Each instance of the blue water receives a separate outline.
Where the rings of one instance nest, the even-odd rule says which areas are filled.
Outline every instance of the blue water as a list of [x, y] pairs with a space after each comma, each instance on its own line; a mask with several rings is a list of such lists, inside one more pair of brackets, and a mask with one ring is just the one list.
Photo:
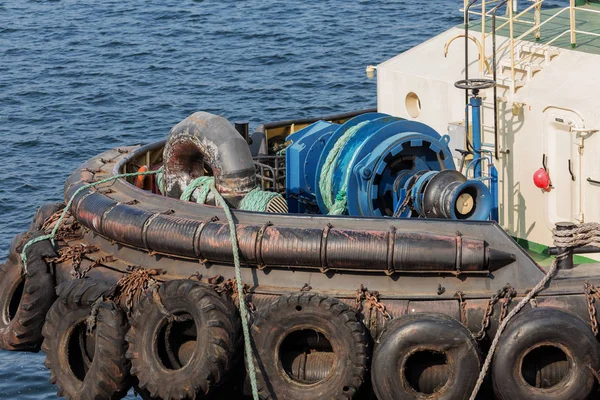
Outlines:
[[[267, 0], [126, 0], [75, 0], [49, 1], [3, 0], [0, 4], [0, 120], [3, 170], [0, 174], [0, 259], [5, 260], [9, 242], [14, 235], [26, 229], [33, 214], [42, 203], [61, 200], [63, 182], [70, 172], [88, 158], [113, 147], [154, 141], [166, 137], [171, 126], [195, 111], [204, 110], [235, 120], [247, 119], [255, 126], [261, 122], [335, 113], [376, 106], [376, 81], [366, 79], [364, 70], [367, 65], [381, 62], [462, 21], [458, 8], [463, 0], [352, 0], [271, 1]], [[49, 374], [43, 366], [44, 354], [0, 352], [0, 398], [19, 399], [41, 399], [55, 397], [55, 387], [48, 383]]]

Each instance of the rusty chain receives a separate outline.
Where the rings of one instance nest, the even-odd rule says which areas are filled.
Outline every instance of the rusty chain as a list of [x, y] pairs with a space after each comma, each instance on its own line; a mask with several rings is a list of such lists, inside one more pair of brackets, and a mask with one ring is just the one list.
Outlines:
[[[79, 222], [67, 211], [65, 214], [64, 220], [56, 233], [55, 240], [61, 240], [77, 238], [82, 236], [80, 230], [81, 226]], [[44, 221], [41, 228], [46, 234], [50, 234], [55, 227], [59, 220], [63, 212], [63, 208], [53, 214]]]
[[85, 255], [99, 251], [98, 247], [91, 245], [86, 245], [82, 243], [71, 246], [67, 246], [63, 247], [58, 250], [58, 255], [54, 257], [50, 257], [46, 258], [46, 262], [59, 263], [70, 261], [71, 263], [71, 269], [70, 274], [77, 278], [82, 277], [79, 269], [81, 265], [82, 260]]
[[591, 329], [595, 336], [599, 335], [598, 334], [598, 324], [596, 314], [595, 299], [600, 298], [600, 293], [599, 288], [590, 284], [588, 280], [584, 284], [584, 293], [586, 297], [590, 322]]
[[125, 306], [128, 317], [131, 317], [134, 307], [139, 301], [145, 292], [150, 289], [157, 292], [158, 282], [153, 277], [160, 273], [154, 269], [149, 269], [137, 268], [130, 273], [125, 275], [117, 282], [117, 286], [115, 292], [115, 302], [119, 302], [125, 299]]
[[500, 300], [501, 304], [501, 310], [499, 318], [499, 323], [501, 323], [505, 318], [507, 314], [508, 308], [509, 305], [513, 297], [517, 294], [515, 290], [509, 285], [507, 285], [506, 289], [507, 289], [502, 299]]
[[107, 255], [102, 257], [101, 257], [92, 262], [88, 267], [82, 270], [78, 270], [75, 275], [74, 275], [76, 279], [80, 279], [85, 278], [85, 277], [89, 271], [96, 267], [105, 263], [115, 262], [115, 258], [111, 255]]
[[[494, 307], [500, 299], [505, 298], [508, 296], [513, 297], [516, 293], [510, 284], [506, 284], [504, 287], [499, 290], [491, 297], [489, 301], [485, 312], [482, 320], [482, 324], [481, 328], [474, 336], [476, 340], [482, 340], [485, 338], [487, 329], [489, 328], [491, 316], [492, 316]], [[505, 304], [502, 305], [501, 317], [504, 318], [505, 316], [507, 306], [508, 308], [507, 300], [505, 300]]]
[[[224, 293], [230, 296], [236, 307], [239, 308], [239, 297], [237, 281], [236, 279], [229, 279], [222, 282], [215, 287], [216, 292], [220, 294]], [[246, 299], [246, 304], [250, 312], [253, 313], [256, 311], [256, 308], [252, 302]], [[244, 283], [243, 286], [243, 290], [244, 298], [248, 299], [248, 285]]]
[[369, 290], [361, 284], [361, 287], [357, 290], [356, 297], [356, 308], [357, 312], [362, 312], [362, 301], [365, 300], [369, 305], [369, 310], [375, 309], [381, 313], [386, 319], [391, 320], [392, 318], [391, 314], [387, 311], [386, 307], [379, 299], [380, 294], [376, 291], [372, 292], [367, 291]]
[[462, 291], [458, 291], [455, 293], [455, 297], [457, 297], [459, 302], [460, 315], [461, 323], [466, 326], [468, 325], [467, 317], [466, 304], [464, 297], [464, 293]]

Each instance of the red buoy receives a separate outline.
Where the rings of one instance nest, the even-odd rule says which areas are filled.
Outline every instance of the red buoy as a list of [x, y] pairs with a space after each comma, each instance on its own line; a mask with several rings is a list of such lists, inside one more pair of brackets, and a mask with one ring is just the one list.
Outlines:
[[536, 186], [537, 187], [547, 191], [551, 190], [550, 189], [550, 178], [547, 172], [544, 168], [540, 168], [534, 173], [533, 177], [533, 181]]

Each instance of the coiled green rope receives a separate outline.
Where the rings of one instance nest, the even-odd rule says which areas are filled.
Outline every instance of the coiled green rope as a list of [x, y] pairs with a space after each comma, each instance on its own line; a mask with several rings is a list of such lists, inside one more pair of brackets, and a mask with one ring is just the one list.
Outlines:
[[[213, 181], [208, 185], [210, 190], [213, 194], [217, 203], [222, 207], [226, 215], [230, 229], [230, 238], [232, 243], [232, 247], [239, 300], [239, 306], [245, 345], [245, 353], [247, 361], [253, 398], [255, 400], [259, 400], [255, 368], [248, 323], [248, 313], [244, 290], [244, 286], [241, 275], [241, 267], [235, 222], [230, 209], [225, 200], [217, 190]], [[162, 168], [158, 170], [121, 174], [109, 177], [83, 186], [76, 190], [69, 200], [54, 228], [50, 234], [44, 235], [33, 239], [27, 242], [24, 246], [21, 255], [23, 262], [24, 273], [27, 274], [27, 258], [26, 251], [31, 245], [44, 240], [51, 240], [53, 244], [56, 234], [73, 202], [76, 196], [84, 190], [112, 181], [123, 178], [133, 177], [143, 175], [150, 175], [157, 174], [162, 172]]]
[[261, 190], [260, 187], [256, 187], [244, 196], [239, 205], [239, 209], [250, 211], [265, 212], [271, 200], [276, 197], [281, 196], [279, 193], [266, 191]]
[[329, 215], [342, 215], [346, 209], [347, 200], [346, 196], [348, 183], [350, 175], [348, 173], [341, 187], [335, 197], [335, 202], [332, 198], [333, 182], [333, 174], [338, 161], [339, 155], [342, 149], [355, 134], [365, 125], [371, 121], [363, 121], [347, 130], [336, 142], [334, 146], [329, 153], [322, 168], [319, 187], [323, 201], [327, 209]]
[[[281, 195], [275, 192], [263, 191], [257, 186], [245, 195], [239, 204], [238, 209], [249, 211], [266, 212], [269, 203], [272, 199]], [[189, 201], [193, 193], [194, 193], [198, 190], [196, 202], [201, 204], [205, 203], [212, 186], [214, 186], [214, 177], [208, 176], [205, 176], [196, 178], [190, 182], [180, 197], [181, 200]]]

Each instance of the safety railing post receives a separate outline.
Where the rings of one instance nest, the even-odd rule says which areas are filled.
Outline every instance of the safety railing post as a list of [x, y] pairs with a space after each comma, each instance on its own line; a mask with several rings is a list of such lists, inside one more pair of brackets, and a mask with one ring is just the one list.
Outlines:
[[535, 5], [534, 14], [534, 25], [536, 28], [534, 35], [534, 36], [536, 40], [540, 40], [541, 38], [541, 31], [540, 27], [541, 19], [541, 10], [542, 2], [544, 1], [537, 1]]
[[469, 0], [464, 0], [464, 4], [463, 8], [464, 12], [464, 23], [467, 23], [468, 19], [468, 14], [467, 7], [468, 9]]
[[572, 48], [576, 47], [576, 29], [575, 4], [575, 0], [570, 0], [570, 40]]
[[509, 1], [507, 5], [509, 17], [509, 36], [510, 44], [511, 68], [512, 92], [514, 93], [516, 88], [515, 85], [515, 63], [514, 40], [514, 30], [513, 7], [513, 1]]
[[[482, 49], [481, 50], [480, 57], [482, 60], [485, 59], [486, 49], [486, 0], [482, 0], [482, 8], [481, 12], [482, 16], [481, 23], [481, 28], [482, 36], [481, 45]], [[483, 74], [484, 70], [484, 62], [480, 63], [480, 73]]]

